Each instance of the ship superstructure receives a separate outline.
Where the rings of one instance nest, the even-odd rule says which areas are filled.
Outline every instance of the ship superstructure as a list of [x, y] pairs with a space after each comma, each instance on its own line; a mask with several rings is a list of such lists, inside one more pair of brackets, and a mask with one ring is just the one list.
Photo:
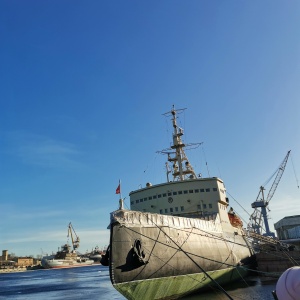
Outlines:
[[[167, 162], [166, 167], [167, 183], [152, 185], [151, 183], [147, 183], [145, 188], [134, 191], [130, 193], [130, 206], [132, 210], [170, 215], [194, 214], [205, 215], [213, 213], [218, 211], [218, 200], [227, 206], [226, 190], [223, 181], [217, 177], [207, 178], [201, 178], [201, 174], [197, 176], [185, 153], [184, 148], [197, 146], [197, 144], [186, 144], [182, 141], [183, 131], [177, 124], [176, 110], [174, 108], [171, 112], [164, 114], [167, 116], [172, 115], [173, 135], [173, 144], [169, 149], [165, 149], [159, 152], [168, 155], [168, 160], [171, 164], [171, 170]], [[169, 179], [171, 173], [172, 181]]]

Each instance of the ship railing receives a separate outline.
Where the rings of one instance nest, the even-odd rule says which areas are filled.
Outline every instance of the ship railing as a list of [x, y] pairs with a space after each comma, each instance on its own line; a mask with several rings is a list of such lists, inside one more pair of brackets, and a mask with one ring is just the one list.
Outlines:
[[217, 219], [218, 215], [219, 214], [214, 212], [212, 213], [194, 212], [189, 212], [191, 213], [174, 214], [174, 216], [176, 216], [188, 218], [192, 218], [206, 220], [208, 221], [213, 220], [213, 221]]

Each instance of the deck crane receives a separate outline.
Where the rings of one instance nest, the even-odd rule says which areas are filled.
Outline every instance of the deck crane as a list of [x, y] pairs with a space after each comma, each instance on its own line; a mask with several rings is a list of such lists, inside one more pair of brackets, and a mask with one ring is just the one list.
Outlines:
[[264, 192], [265, 188], [261, 185], [256, 201], [251, 204], [252, 208], [256, 209], [255, 210], [250, 217], [250, 226], [252, 230], [259, 234], [262, 234], [261, 229], [264, 221], [265, 231], [264, 236], [275, 237], [274, 232], [271, 232], [269, 227], [268, 220], [267, 210], [269, 203], [273, 196], [279, 183], [285, 169], [291, 151], [290, 149], [282, 162], [279, 167], [272, 176], [271, 178], [276, 174], [275, 180], [272, 185], [266, 198], [265, 199]]
[[[79, 244], [80, 240], [75, 231], [71, 223], [71, 221], [68, 226], [68, 233], [67, 237], [71, 236], [72, 243], [73, 249], [74, 250], [76, 250], [79, 246]], [[74, 237], [73, 235], [74, 232]]]

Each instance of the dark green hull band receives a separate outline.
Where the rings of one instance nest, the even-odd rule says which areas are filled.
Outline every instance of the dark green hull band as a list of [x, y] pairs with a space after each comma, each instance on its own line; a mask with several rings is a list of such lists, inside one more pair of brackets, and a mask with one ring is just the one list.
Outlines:
[[[185, 295], [193, 293], [198, 290], [208, 288], [211, 286], [218, 289], [216, 284], [203, 273], [196, 273], [198, 274], [193, 274], [160, 278], [151, 279], [136, 281], [114, 284], [113, 286], [125, 297], [129, 300], [140, 300], [177, 299]], [[248, 269], [242, 266], [235, 268], [228, 268], [220, 270], [206, 272], [221, 285], [240, 279], [248, 274]]]

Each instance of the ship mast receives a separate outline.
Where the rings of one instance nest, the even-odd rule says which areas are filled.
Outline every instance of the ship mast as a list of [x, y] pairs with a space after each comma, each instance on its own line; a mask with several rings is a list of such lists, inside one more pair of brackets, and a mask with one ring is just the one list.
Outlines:
[[[168, 161], [172, 164], [171, 168], [172, 170], [171, 172], [173, 176], [173, 181], [182, 181], [182, 180], [195, 178], [197, 177], [185, 153], [184, 148], [188, 146], [199, 146], [201, 143], [185, 145], [182, 140], [183, 133], [183, 129], [177, 125], [177, 118], [176, 116], [177, 112], [185, 110], [186, 109], [175, 109], [174, 104], [171, 111], [164, 114], [166, 116], [172, 116], [173, 132], [173, 143], [170, 149], [166, 149], [159, 152], [168, 155]], [[169, 177], [168, 175], [170, 172], [167, 165], [167, 179], [169, 182]]]

